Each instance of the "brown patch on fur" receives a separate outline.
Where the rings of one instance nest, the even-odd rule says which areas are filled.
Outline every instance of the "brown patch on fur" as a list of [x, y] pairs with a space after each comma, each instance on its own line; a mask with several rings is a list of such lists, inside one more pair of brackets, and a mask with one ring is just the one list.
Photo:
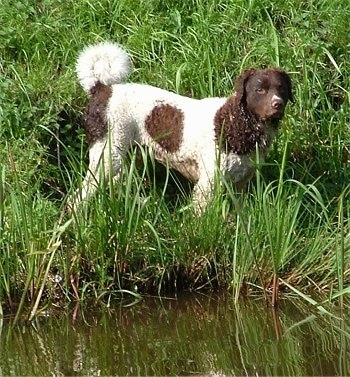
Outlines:
[[145, 127], [150, 136], [165, 150], [168, 152], [173, 153], [179, 150], [182, 141], [184, 122], [184, 115], [182, 111], [172, 105], [163, 103], [157, 106], [153, 109], [145, 121]]
[[250, 114], [244, 111], [244, 107], [240, 106], [238, 97], [232, 96], [225, 103], [216, 113], [214, 118], [215, 138], [222, 150], [231, 151], [239, 155], [247, 154], [255, 150], [255, 145], [261, 141], [264, 136], [264, 132], [259, 126], [257, 119]]
[[98, 82], [90, 91], [91, 98], [88, 106], [84, 114], [83, 123], [88, 143], [91, 145], [95, 143], [96, 141], [101, 140], [106, 136], [107, 132], [106, 110], [108, 103], [109, 98], [111, 97], [112, 91], [111, 87]]

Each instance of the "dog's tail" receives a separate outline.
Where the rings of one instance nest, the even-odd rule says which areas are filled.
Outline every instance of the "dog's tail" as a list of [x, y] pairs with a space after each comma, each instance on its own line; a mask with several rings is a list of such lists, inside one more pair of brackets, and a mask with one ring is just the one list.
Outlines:
[[103, 42], [98, 44], [89, 46], [81, 52], [77, 60], [76, 69], [79, 81], [85, 90], [89, 93], [92, 88], [98, 83], [109, 85], [121, 82], [131, 72], [131, 62], [129, 57], [125, 50], [121, 48], [118, 44], [107, 42]]

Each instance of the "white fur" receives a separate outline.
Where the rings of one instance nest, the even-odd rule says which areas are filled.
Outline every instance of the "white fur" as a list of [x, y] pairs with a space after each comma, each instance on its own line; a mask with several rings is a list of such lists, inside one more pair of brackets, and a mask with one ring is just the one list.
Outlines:
[[88, 92], [98, 81], [106, 85], [111, 85], [120, 82], [129, 75], [131, 68], [131, 63], [128, 55], [119, 45], [108, 42], [103, 42], [92, 46], [88, 46], [79, 56], [77, 62], [76, 69], [79, 80], [84, 89]]

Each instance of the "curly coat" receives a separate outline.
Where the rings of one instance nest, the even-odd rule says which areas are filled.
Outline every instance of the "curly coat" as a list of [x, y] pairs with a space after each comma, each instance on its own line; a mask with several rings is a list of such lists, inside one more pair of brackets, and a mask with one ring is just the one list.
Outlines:
[[197, 208], [202, 210], [210, 197], [216, 167], [219, 167], [223, 176], [232, 180], [238, 189], [242, 189], [253, 175], [257, 147], [260, 161], [264, 160], [266, 153], [274, 138], [288, 102], [293, 100], [291, 79], [287, 73], [280, 68], [258, 69], [247, 70], [237, 79], [233, 95], [227, 98], [207, 98], [199, 100], [186, 97], [149, 85], [120, 82], [130, 73], [131, 67], [129, 56], [119, 45], [111, 43], [103, 43], [86, 48], [81, 54], [77, 63], [77, 71], [80, 82], [90, 96], [90, 101], [84, 116], [84, 126], [89, 144], [89, 169], [84, 180], [82, 189], [77, 191], [72, 201], [76, 204], [94, 193], [101, 177], [100, 170], [104, 168], [104, 178], [110, 175], [118, 176], [124, 156], [132, 145], [136, 143], [153, 148], [157, 160], [177, 170], [194, 183], [193, 199]]

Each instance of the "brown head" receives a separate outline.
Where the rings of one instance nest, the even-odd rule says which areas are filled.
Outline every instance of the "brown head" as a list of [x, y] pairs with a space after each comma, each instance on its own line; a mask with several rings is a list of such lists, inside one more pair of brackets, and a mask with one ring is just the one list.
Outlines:
[[216, 112], [214, 119], [214, 127], [216, 139], [223, 149], [231, 151], [239, 155], [243, 155], [253, 152], [258, 144], [259, 148], [267, 149], [272, 141], [271, 132], [267, 131], [264, 126], [266, 124], [276, 127], [283, 116], [288, 101], [293, 101], [291, 80], [288, 74], [280, 68], [271, 68], [269, 69], [251, 69], [244, 72], [236, 81], [235, 95], [228, 98], [224, 105]]
[[251, 69], [244, 72], [238, 79], [236, 83], [236, 98], [246, 110], [262, 121], [270, 121], [275, 124], [282, 119], [288, 100], [293, 102], [292, 87], [290, 76], [284, 70], [277, 68], [270, 68], [268, 69]]

